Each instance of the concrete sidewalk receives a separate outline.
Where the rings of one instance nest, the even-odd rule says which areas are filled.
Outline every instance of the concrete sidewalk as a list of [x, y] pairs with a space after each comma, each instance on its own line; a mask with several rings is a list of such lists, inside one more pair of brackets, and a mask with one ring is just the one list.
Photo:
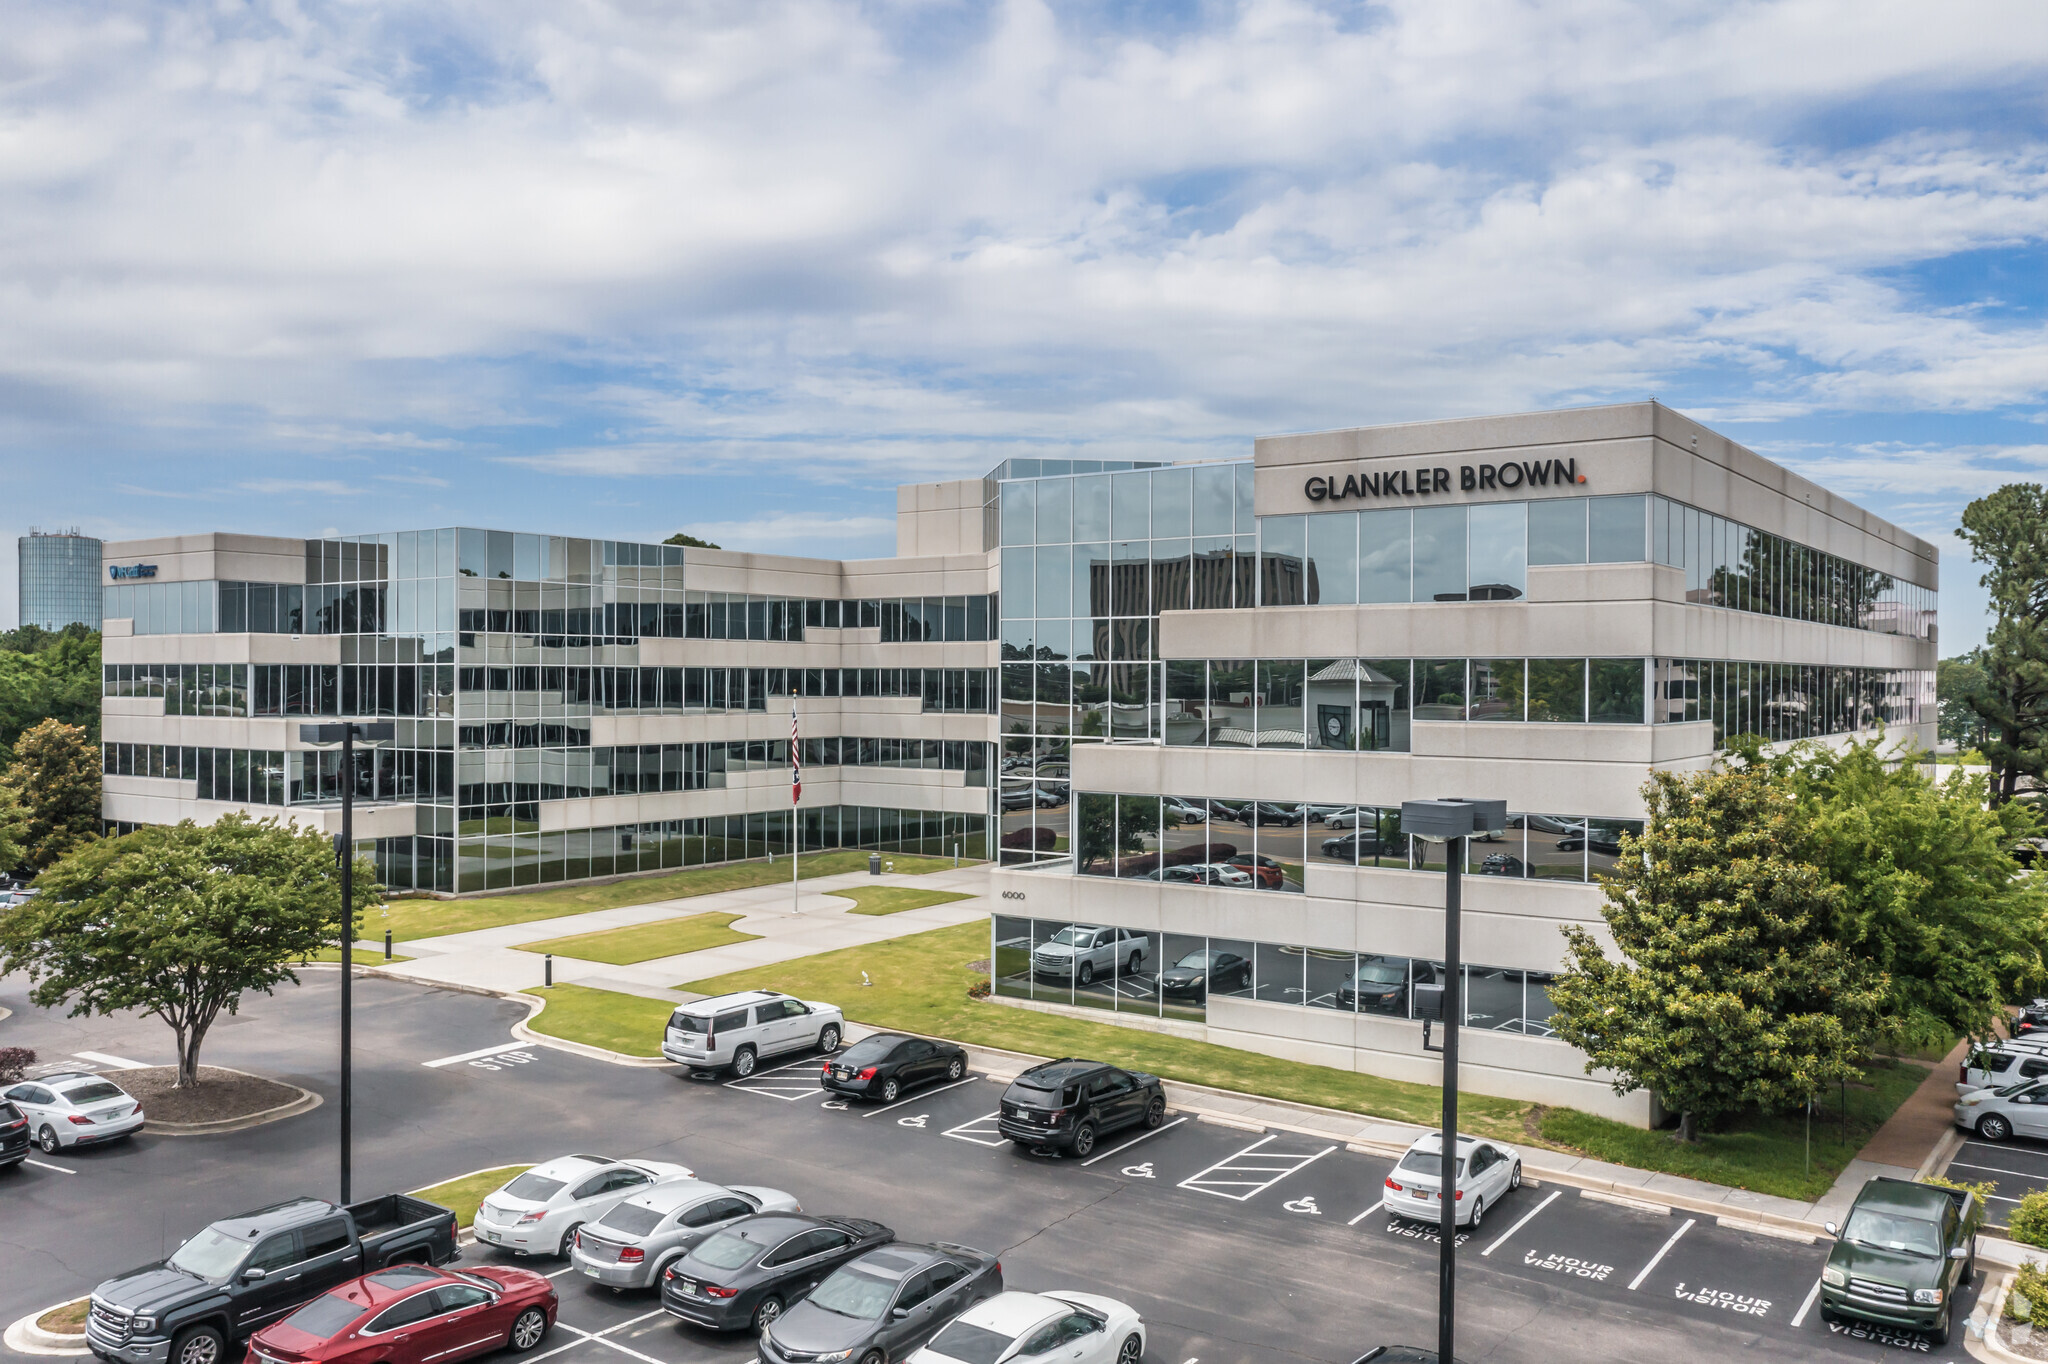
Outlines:
[[[544, 958], [518, 945], [710, 913], [737, 914], [734, 931], [755, 935], [752, 940], [625, 965], [587, 961], [557, 954], [553, 962], [554, 980], [679, 1002], [676, 984], [987, 918], [988, 868], [974, 865], [928, 873], [873, 876], [860, 872], [802, 880], [795, 895], [788, 882], [576, 914], [398, 943], [393, 950], [414, 960], [373, 969], [394, 978], [503, 993], [539, 987], [543, 982]], [[919, 888], [968, 894], [974, 898], [885, 915], [852, 914], [853, 901], [828, 892], [881, 886]], [[382, 941], [358, 943], [365, 950], [382, 952]]]

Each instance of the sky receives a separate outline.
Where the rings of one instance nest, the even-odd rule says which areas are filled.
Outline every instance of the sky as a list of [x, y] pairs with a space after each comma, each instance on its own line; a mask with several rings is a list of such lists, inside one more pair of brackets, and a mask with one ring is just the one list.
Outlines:
[[[1985, 599], [1954, 527], [1969, 499], [2048, 469], [2048, 4], [1982, 2], [1401, 0], [1396, 3], [879, 0], [442, 0], [438, 3], [0, 0], [0, 535], [71, 524], [108, 539], [217, 529], [294, 536], [461, 524], [640, 540], [686, 530], [732, 548], [851, 557], [890, 554], [898, 482], [978, 476], [1005, 457], [1243, 458], [1258, 434], [1657, 398], [1939, 545], [1944, 655], [1982, 640]], [[15, 562], [0, 556], [0, 626], [15, 620]]]

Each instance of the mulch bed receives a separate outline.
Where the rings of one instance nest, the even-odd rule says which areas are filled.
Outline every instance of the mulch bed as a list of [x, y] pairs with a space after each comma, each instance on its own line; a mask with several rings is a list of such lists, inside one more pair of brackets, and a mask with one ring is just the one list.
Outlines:
[[177, 1067], [153, 1067], [120, 1071], [110, 1078], [141, 1101], [150, 1120], [178, 1124], [206, 1123], [244, 1117], [292, 1102], [300, 1095], [296, 1088], [259, 1077], [203, 1065], [199, 1067], [197, 1087], [176, 1090]]

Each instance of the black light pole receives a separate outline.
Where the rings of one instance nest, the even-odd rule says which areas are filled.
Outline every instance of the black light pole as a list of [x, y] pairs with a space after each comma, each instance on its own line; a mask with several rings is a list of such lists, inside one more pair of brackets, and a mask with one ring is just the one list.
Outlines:
[[1502, 831], [1506, 821], [1505, 801], [1442, 799], [1403, 802], [1402, 831], [1427, 841], [1444, 843], [1446, 872], [1445, 976], [1440, 1005], [1445, 1038], [1440, 1049], [1430, 1044], [1431, 1019], [1424, 1017], [1424, 1047], [1443, 1054], [1442, 1117], [1439, 1207], [1439, 1364], [1454, 1364], [1455, 1255], [1457, 1211], [1457, 1165], [1458, 1027], [1462, 1020], [1461, 875], [1467, 836]]
[[339, 1114], [339, 1203], [346, 1205], [351, 1202], [352, 1096], [352, 989], [355, 918], [353, 908], [353, 841], [352, 818], [354, 778], [353, 755], [355, 738], [371, 743], [392, 740], [395, 730], [393, 723], [344, 723], [300, 725], [301, 742], [322, 746], [339, 742], [341, 753], [342, 828], [337, 840], [341, 901], [341, 976]]

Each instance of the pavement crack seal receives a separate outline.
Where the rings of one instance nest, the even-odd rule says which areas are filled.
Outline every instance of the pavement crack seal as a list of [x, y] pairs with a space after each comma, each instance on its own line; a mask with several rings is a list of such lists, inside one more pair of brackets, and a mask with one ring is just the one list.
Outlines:
[[1003, 1254], [1012, 1253], [1075, 1217], [1091, 1210], [1124, 1192], [1124, 1186], [1118, 1185], [1096, 1198], [1078, 1207], [1040, 1228], [1021, 1240], [1005, 1248]]

